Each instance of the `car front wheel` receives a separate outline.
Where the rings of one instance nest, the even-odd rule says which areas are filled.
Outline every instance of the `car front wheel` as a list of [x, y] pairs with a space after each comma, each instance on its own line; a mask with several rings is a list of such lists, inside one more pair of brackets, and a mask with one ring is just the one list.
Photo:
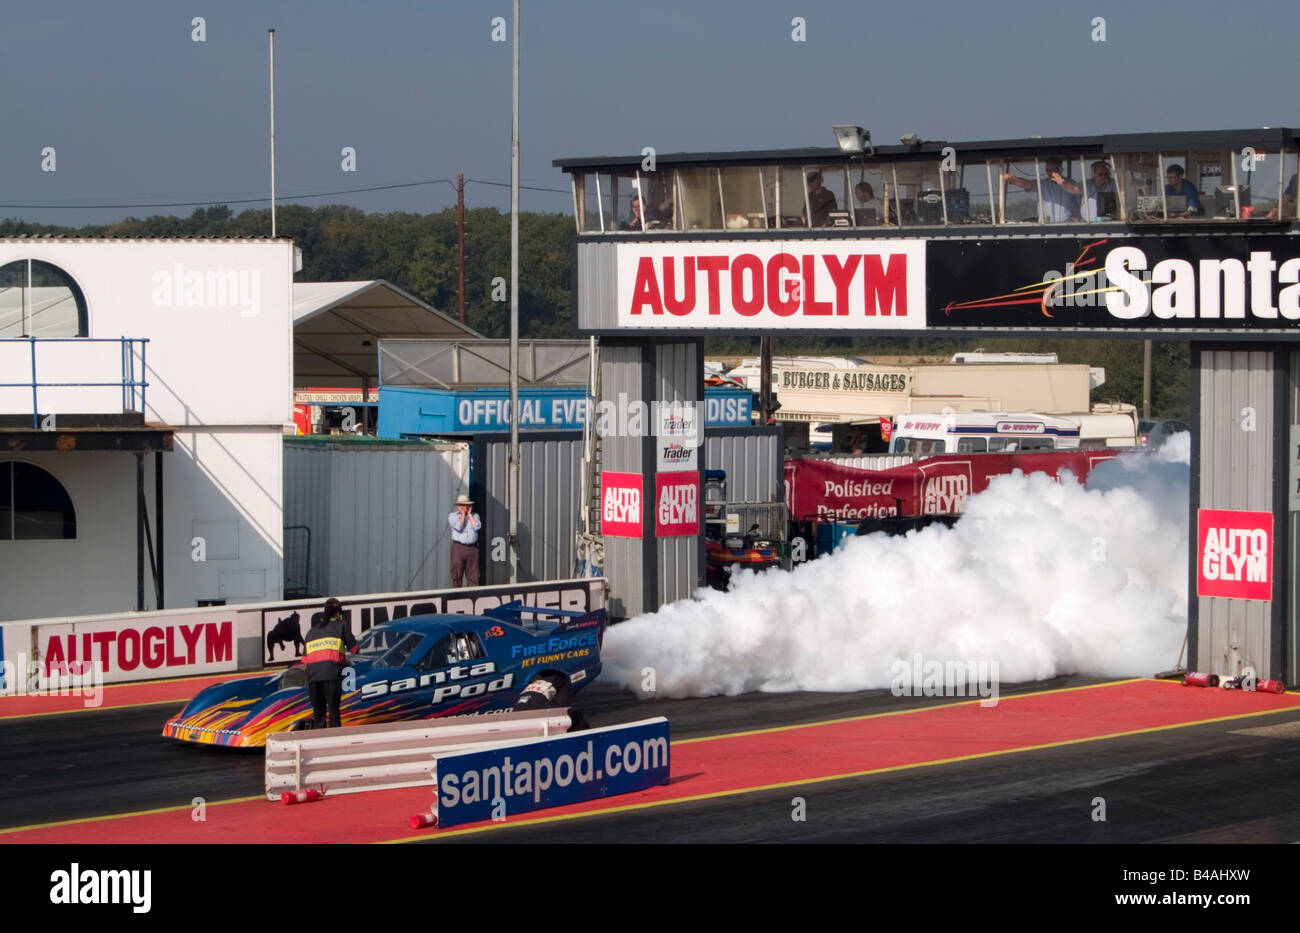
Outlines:
[[568, 706], [571, 692], [565, 679], [556, 675], [543, 675], [535, 678], [527, 684], [516, 701], [514, 710], [525, 710]]

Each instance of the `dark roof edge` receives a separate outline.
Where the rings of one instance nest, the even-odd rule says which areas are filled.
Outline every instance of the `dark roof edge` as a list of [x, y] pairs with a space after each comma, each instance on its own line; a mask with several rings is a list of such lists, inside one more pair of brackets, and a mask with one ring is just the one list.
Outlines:
[[[1158, 151], [1161, 147], [1198, 149], [1231, 148], [1249, 145], [1273, 151], [1295, 145], [1300, 129], [1281, 127], [1137, 133], [1103, 135], [967, 141], [926, 140], [917, 146], [876, 145], [874, 157], [841, 152], [837, 147], [820, 147], [722, 152], [655, 153], [656, 162], [684, 166], [694, 164], [717, 165], [751, 165], [759, 162], [788, 163], [878, 162], [940, 157], [944, 148], [951, 146], [961, 155], [1004, 153], [1017, 150], [1027, 155], [1048, 155], [1064, 150], [1063, 154], [1144, 151]], [[646, 157], [639, 154], [623, 156], [570, 157], [554, 159], [552, 165], [563, 170], [601, 167], [618, 168], [640, 166]]]

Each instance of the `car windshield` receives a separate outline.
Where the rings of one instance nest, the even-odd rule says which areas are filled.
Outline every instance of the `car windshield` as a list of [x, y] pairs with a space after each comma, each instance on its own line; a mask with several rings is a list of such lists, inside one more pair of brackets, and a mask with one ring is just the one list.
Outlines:
[[375, 665], [382, 667], [399, 667], [404, 665], [411, 654], [423, 640], [423, 636], [418, 633], [387, 629], [379, 627], [373, 628], [363, 635], [358, 644], [356, 654], [375, 659]]

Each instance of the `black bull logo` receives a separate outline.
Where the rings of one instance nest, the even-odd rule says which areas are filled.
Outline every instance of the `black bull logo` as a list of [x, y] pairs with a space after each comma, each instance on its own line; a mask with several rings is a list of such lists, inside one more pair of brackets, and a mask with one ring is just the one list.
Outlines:
[[275, 661], [273, 646], [282, 648], [288, 643], [293, 643], [295, 650], [295, 657], [301, 657], [305, 650], [305, 642], [301, 633], [299, 612], [295, 611], [288, 616], [279, 619], [276, 624], [267, 635], [267, 645], [268, 661]]

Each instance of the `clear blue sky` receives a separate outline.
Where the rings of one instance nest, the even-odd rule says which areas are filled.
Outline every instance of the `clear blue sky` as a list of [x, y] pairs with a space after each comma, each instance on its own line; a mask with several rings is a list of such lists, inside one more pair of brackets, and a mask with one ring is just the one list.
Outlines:
[[[833, 145], [832, 123], [860, 123], [885, 144], [912, 130], [927, 139], [959, 140], [1300, 124], [1295, 108], [1300, 5], [1277, 0], [1222, 2], [931, 0], [873, 4], [856, 0], [597, 2], [522, 0], [521, 171], [523, 183], [562, 192], [523, 191], [524, 210], [570, 212], [566, 178], [549, 164], [556, 157], [635, 153], [649, 145], [661, 152]], [[6, 101], [0, 147], [0, 216], [76, 225], [158, 213], [188, 215], [193, 207], [85, 207], [99, 204], [226, 203], [269, 195], [267, 27], [276, 28], [277, 186], [281, 202], [352, 204], [368, 211], [433, 211], [455, 202], [450, 184], [305, 199], [297, 194], [465, 176], [508, 184], [511, 45], [491, 42], [491, 18], [511, 16], [511, 0], [276, 2], [272, 0], [127, 0], [123, 3], [28, 1], [8, 4], [0, 37], [0, 69]], [[468, 185], [469, 206], [508, 206], [508, 188]], [[357, 150], [357, 172], [342, 172], [340, 150]], [[55, 147], [57, 172], [41, 172], [41, 152]], [[1105, 17], [1106, 42], [1092, 42], [1092, 18]], [[191, 41], [194, 16], [206, 19], [206, 42]], [[794, 17], [805, 19], [806, 42], [791, 41]]]

